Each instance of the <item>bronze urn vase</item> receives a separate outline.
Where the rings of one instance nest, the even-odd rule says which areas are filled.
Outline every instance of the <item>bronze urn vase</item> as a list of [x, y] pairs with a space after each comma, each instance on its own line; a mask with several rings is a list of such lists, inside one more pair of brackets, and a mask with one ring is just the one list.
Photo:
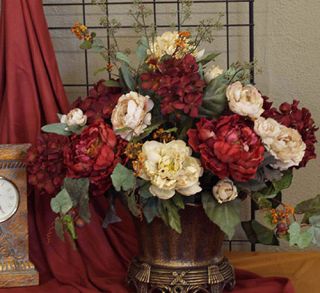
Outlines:
[[235, 284], [234, 269], [223, 255], [222, 248], [224, 237], [224, 233], [220, 230], [218, 226], [211, 222], [200, 205], [187, 205], [185, 209], [180, 211], [182, 231], [181, 235], [170, 228], [159, 217], [149, 224], [144, 221], [136, 220], [136, 225], [140, 250], [139, 255], [134, 259], [129, 268], [128, 275], [128, 281], [137, 293], [165, 292], [172, 293], [197, 292], [218, 293], [222, 292], [224, 288], [232, 290]]

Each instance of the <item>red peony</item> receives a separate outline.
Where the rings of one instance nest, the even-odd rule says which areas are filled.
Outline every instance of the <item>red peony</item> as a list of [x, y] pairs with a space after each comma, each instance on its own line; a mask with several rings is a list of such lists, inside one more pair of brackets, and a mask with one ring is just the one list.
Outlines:
[[215, 174], [221, 179], [230, 177], [236, 181], [243, 182], [255, 177], [258, 167], [263, 160], [265, 150], [259, 138], [243, 118], [238, 115], [232, 115], [230, 116], [222, 116], [216, 120], [209, 120], [202, 118], [196, 125], [197, 129], [191, 129], [188, 131], [189, 143], [193, 150], [200, 153], [203, 166]]
[[104, 80], [100, 80], [89, 92], [89, 96], [83, 100], [79, 98], [72, 104], [71, 108], [80, 108], [88, 118], [88, 123], [90, 124], [99, 119], [109, 119], [111, 116], [113, 110], [116, 105], [118, 100], [121, 95], [121, 87], [108, 87], [104, 84]]
[[68, 137], [62, 136], [55, 134], [42, 134], [37, 141], [28, 151], [26, 161], [28, 176], [28, 182], [42, 193], [46, 193], [49, 195], [55, 195], [59, 191], [61, 186], [63, 183], [66, 172], [66, 168], [64, 164], [63, 153], [63, 147], [69, 143]]
[[93, 195], [102, 195], [110, 187], [111, 183], [110, 176], [117, 163], [121, 161], [120, 157], [124, 150], [126, 143], [121, 139], [117, 137], [110, 126], [100, 120], [84, 129], [80, 135], [73, 135], [71, 138], [71, 144], [66, 146], [64, 150], [65, 161], [64, 161], [67, 167], [67, 177], [78, 178], [88, 177], [90, 181], [90, 188]]
[[265, 97], [265, 111], [262, 115], [266, 118], [272, 118], [279, 122], [287, 127], [293, 128], [297, 130], [300, 134], [302, 138], [306, 145], [306, 149], [305, 154], [302, 160], [297, 168], [306, 166], [307, 162], [312, 159], [316, 158], [315, 149], [315, 144], [317, 141], [315, 133], [318, 129], [315, 125], [309, 110], [305, 108], [299, 109], [298, 106], [300, 101], [294, 100], [292, 104], [287, 103], [282, 103], [279, 108], [279, 110], [274, 107], [272, 107], [272, 103], [267, 101], [269, 99]]
[[155, 72], [145, 73], [141, 74], [141, 87], [145, 90], [151, 90], [153, 91], [162, 98], [161, 103], [161, 111], [163, 115], [166, 115], [175, 112], [176, 110], [180, 110], [192, 117], [197, 117], [199, 108], [202, 103], [202, 100], [205, 83], [202, 79], [198, 71], [198, 65], [194, 56], [190, 54], [180, 59], [171, 58], [160, 64]]

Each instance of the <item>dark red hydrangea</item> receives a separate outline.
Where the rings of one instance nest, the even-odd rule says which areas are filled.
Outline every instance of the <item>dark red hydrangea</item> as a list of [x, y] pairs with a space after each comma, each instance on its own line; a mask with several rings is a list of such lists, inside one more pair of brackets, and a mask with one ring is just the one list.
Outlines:
[[171, 58], [162, 62], [154, 72], [143, 73], [141, 76], [141, 88], [145, 90], [151, 90], [161, 97], [161, 111], [164, 116], [179, 110], [192, 117], [197, 117], [199, 108], [202, 103], [202, 101], [205, 84], [198, 71], [198, 65], [194, 56], [189, 54], [180, 59]]
[[121, 156], [123, 153], [127, 142], [116, 136], [111, 127], [101, 120], [90, 125], [82, 131], [80, 135], [73, 135], [71, 138], [71, 143], [65, 147], [64, 151], [65, 163], [67, 167], [67, 177], [74, 178], [89, 178], [90, 182], [90, 190], [92, 195], [103, 195], [111, 185], [111, 181], [110, 176], [117, 163], [121, 162]]
[[209, 170], [221, 179], [229, 177], [240, 182], [244, 182], [255, 177], [258, 168], [264, 157], [264, 147], [259, 138], [245, 119], [238, 115], [234, 114], [229, 116], [222, 116], [216, 120], [209, 120], [202, 118], [196, 125], [196, 129], [191, 129], [188, 131], [189, 143], [193, 150], [200, 153], [202, 164], [205, 169]]
[[82, 100], [80, 97], [71, 105], [71, 109], [76, 108], [80, 108], [88, 118], [88, 123], [90, 124], [97, 120], [101, 119], [109, 119], [111, 116], [113, 110], [116, 105], [118, 100], [122, 93], [120, 87], [108, 87], [104, 84], [105, 80], [101, 80], [90, 89], [88, 97], [87, 97]]
[[262, 115], [266, 118], [272, 118], [279, 122], [287, 127], [293, 128], [297, 130], [300, 134], [302, 138], [306, 145], [306, 149], [305, 154], [300, 164], [295, 168], [305, 167], [308, 161], [312, 159], [316, 158], [315, 148], [315, 144], [317, 141], [315, 133], [318, 129], [315, 125], [314, 121], [309, 110], [305, 108], [299, 109], [298, 106], [300, 101], [294, 100], [292, 104], [285, 102], [280, 105], [279, 110], [274, 107], [272, 107], [272, 103], [267, 100], [269, 99], [265, 97], [265, 111]]
[[50, 195], [54, 195], [60, 191], [61, 186], [63, 183], [66, 172], [66, 168], [64, 164], [63, 151], [64, 146], [69, 143], [68, 137], [67, 137], [49, 133], [51, 134], [43, 134], [38, 138], [36, 143], [29, 149], [26, 157], [26, 161], [28, 176], [28, 182], [41, 192]]

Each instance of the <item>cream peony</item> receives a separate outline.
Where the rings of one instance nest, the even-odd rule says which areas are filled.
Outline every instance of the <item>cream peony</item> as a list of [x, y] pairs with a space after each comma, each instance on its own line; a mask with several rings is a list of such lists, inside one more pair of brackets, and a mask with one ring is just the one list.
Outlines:
[[273, 119], [271, 118], [265, 119], [261, 117], [255, 121], [254, 128], [256, 133], [260, 136], [267, 150], [277, 159], [276, 163], [271, 166], [277, 169], [286, 170], [293, 166], [298, 166], [304, 156], [306, 147], [305, 143], [303, 141], [301, 136], [297, 130], [282, 125]]
[[271, 145], [278, 135], [280, 134], [282, 125], [280, 124], [275, 120], [271, 118], [266, 119], [262, 117], [260, 117], [254, 121], [254, 129], [256, 133], [260, 136], [262, 140], [265, 145]]
[[124, 140], [130, 140], [134, 136], [138, 136], [143, 133], [144, 129], [151, 124], [151, 113], [149, 113], [153, 107], [153, 102], [149, 96], [143, 96], [135, 92], [131, 91], [130, 93], [123, 95], [119, 98], [118, 102], [112, 113], [111, 120], [113, 127], [114, 131], [121, 136]]
[[254, 86], [250, 85], [244, 86], [238, 81], [228, 86], [226, 93], [230, 110], [233, 112], [238, 114], [242, 116], [248, 116], [253, 119], [259, 118], [264, 111], [263, 106], [263, 99], [261, 95], [258, 91]]
[[87, 121], [87, 116], [83, 114], [83, 112], [82, 110], [78, 108], [74, 108], [66, 115], [62, 115], [59, 122], [64, 123], [69, 127], [74, 126], [79, 126], [81, 127], [85, 125]]
[[149, 45], [150, 49], [147, 51], [148, 55], [153, 55], [155, 58], [159, 59], [165, 55], [172, 55], [175, 53], [176, 49], [176, 42], [179, 38], [179, 35], [177, 31], [172, 32], [168, 31], [159, 36], [158, 35], [153, 43], [152, 41]]
[[198, 193], [203, 189], [200, 186], [199, 179], [202, 175], [203, 169], [198, 159], [191, 157], [191, 150], [183, 140], [175, 140], [168, 143], [162, 143], [155, 141], [148, 141], [143, 144], [141, 156], [142, 168], [141, 170], [136, 170], [140, 177], [151, 182], [150, 191], [153, 195], [163, 199], [168, 199], [174, 196], [176, 191], [183, 195], [188, 196]]
[[212, 66], [205, 69], [204, 72], [204, 78], [207, 83], [209, 83], [214, 79], [223, 73], [223, 68], [222, 70], [219, 66], [213, 65]]
[[149, 49], [147, 50], [147, 54], [152, 57], [160, 60], [163, 56], [168, 55], [172, 56], [174, 53], [176, 58], [183, 58], [186, 54], [190, 53], [196, 57], [194, 58], [200, 58], [204, 55], [204, 50], [198, 51], [195, 46], [189, 43], [188, 41], [184, 40], [184, 46], [178, 49], [177, 44], [181, 39], [179, 35], [179, 32], [175, 31], [172, 32], [168, 31], [162, 34], [161, 36], [157, 36], [154, 41], [149, 43]]
[[226, 202], [234, 200], [238, 195], [237, 189], [236, 187], [230, 179], [222, 179], [224, 180], [220, 180], [213, 188], [212, 191], [214, 196], [220, 204]]

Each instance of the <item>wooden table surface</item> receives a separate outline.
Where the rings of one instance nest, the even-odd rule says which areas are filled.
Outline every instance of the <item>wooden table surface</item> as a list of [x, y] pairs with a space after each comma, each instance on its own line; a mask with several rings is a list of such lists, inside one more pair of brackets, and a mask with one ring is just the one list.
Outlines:
[[226, 255], [232, 264], [237, 268], [247, 270], [266, 277], [274, 276], [290, 278], [296, 290], [296, 293], [320, 293], [320, 252], [252, 252], [227, 252]]

